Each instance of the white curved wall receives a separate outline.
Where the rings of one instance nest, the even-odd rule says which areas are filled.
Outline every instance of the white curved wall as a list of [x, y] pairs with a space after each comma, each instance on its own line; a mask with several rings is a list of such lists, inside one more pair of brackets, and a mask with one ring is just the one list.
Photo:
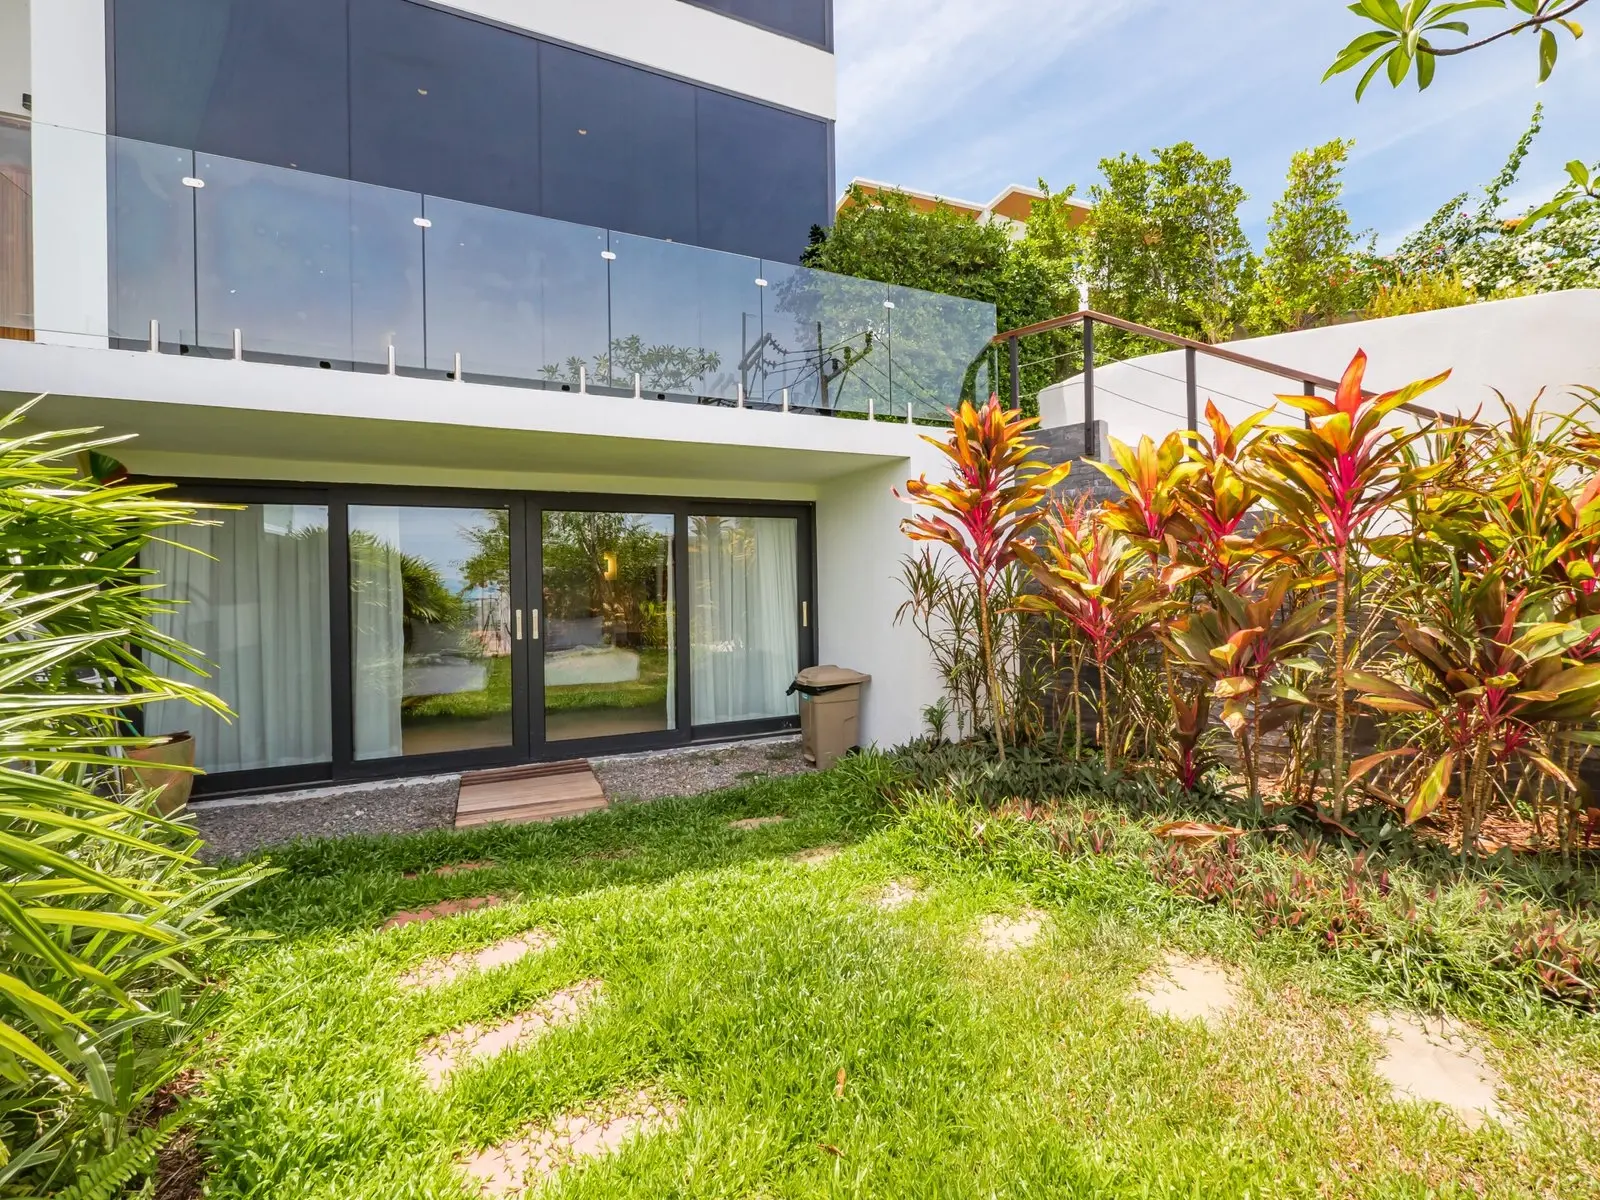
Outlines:
[[[1600, 289], [1551, 293], [1227, 343], [1228, 348], [1299, 371], [1337, 379], [1359, 348], [1368, 353], [1367, 387], [1380, 391], [1451, 370], [1451, 379], [1419, 401], [1432, 409], [1497, 421], [1505, 415], [1495, 389], [1520, 409], [1544, 388], [1543, 408], [1568, 412], [1577, 402], [1570, 393], [1574, 385], [1600, 386]], [[1096, 418], [1107, 422], [1111, 434], [1126, 442], [1147, 433], [1156, 439], [1185, 424], [1184, 354], [1176, 350], [1096, 368]], [[1301, 391], [1292, 381], [1210, 359], [1198, 356], [1199, 404], [1202, 414], [1208, 397], [1234, 422], [1261, 406], [1271, 405], [1276, 393]], [[1042, 423], [1048, 427], [1082, 421], [1082, 380], [1075, 379], [1044, 389], [1039, 396]]]

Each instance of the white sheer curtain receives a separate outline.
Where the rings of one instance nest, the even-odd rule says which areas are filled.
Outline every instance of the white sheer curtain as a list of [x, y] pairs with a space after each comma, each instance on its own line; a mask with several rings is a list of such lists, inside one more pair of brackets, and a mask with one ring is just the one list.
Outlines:
[[796, 699], [785, 694], [798, 668], [797, 520], [788, 518], [694, 516], [690, 517], [689, 570], [692, 602], [690, 668], [693, 724], [700, 725], [778, 717], [796, 712]]
[[354, 713], [354, 747], [356, 759], [378, 759], [402, 755], [402, 705], [404, 682], [404, 617], [400, 517], [399, 508], [354, 506], [349, 509]]
[[225, 701], [237, 716], [232, 721], [179, 701], [165, 701], [146, 708], [146, 731], [155, 734], [189, 731], [196, 740], [196, 764], [211, 772], [223, 772], [330, 761], [331, 731], [327, 509], [316, 505], [262, 505], [212, 514], [215, 526], [168, 526], [142, 551], [141, 564], [154, 572], [162, 598], [176, 602], [172, 612], [155, 617], [156, 628], [199, 651], [211, 675], [204, 679], [162, 659], [151, 664], [158, 673], [201, 685]]

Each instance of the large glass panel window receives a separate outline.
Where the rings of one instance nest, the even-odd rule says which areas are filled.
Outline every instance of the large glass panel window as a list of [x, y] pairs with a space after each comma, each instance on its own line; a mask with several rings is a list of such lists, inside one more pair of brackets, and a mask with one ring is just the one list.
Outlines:
[[697, 726], [787, 716], [797, 712], [796, 698], [787, 694], [799, 664], [799, 603], [797, 573], [797, 520], [793, 518], [696, 515], [689, 518], [689, 568], [692, 723]]
[[824, 122], [704, 89], [697, 94], [697, 138], [698, 244], [793, 264], [798, 262], [807, 245], [812, 226], [831, 224], [829, 133]]
[[674, 518], [669, 515], [550, 511], [543, 515], [543, 627], [545, 739], [560, 741], [675, 729], [675, 600], [673, 580]]
[[233, 156], [328, 175], [349, 175], [347, 4], [344, 0], [116, 0], [114, 11], [115, 132], [120, 136]]
[[519, 212], [538, 213], [538, 41], [438, 9], [392, 0], [351, 0], [351, 176], [357, 179]]
[[331, 758], [327, 508], [318, 505], [262, 504], [207, 514], [212, 524], [168, 526], [144, 548], [142, 561], [172, 609], [154, 620], [158, 631], [198, 650], [207, 669], [205, 678], [163, 659], [153, 664], [160, 674], [208, 689], [237, 714], [230, 719], [180, 701], [163, 701], [145, 709], [145, 729], [152, 735], [189, 731], [195, 739], [197, 765], [213, 773], [328, 762]]
[[696, 157], [696, 89], [689, 84], [566, 48], [544, 44], [540, 54], [540, 106], [543, 215], [607, 227], [647, 236], [693, 243], [697, 238]]
[[831, 0], [688, 0], [693, 3], [826, 49], [828, 42], [828, 31]]
[[510, 529], [509, 510], [352, 505], [349, 510], [349, 536], [355, 757], [364, 760], [512, 745], [513, 740], [510, 581]]

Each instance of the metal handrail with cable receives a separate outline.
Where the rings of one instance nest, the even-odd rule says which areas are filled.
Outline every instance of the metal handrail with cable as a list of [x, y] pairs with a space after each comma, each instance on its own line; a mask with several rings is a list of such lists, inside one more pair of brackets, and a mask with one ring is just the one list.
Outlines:
[[[1093, 310], [1085, 309], [996, 334], [991, 343], [1008, 348], [1011, 389], [1014, 401], [1020, 402], [1021, 384], [1020, 340], [1027, 337], [1081, 324], [1082, 336], [1085, 443], [1089, 457], [1099, 453], [1094, 407], [1095, 389], [1094, 326], [1100, 324], [1185, 351], [1185, 379], [1188, 429], [1199, 429], [1197, 359], [1200, 355], [1300, 383], [1304, 395], [1316, 395], [1318, 390], [1337, 391], [1340, 381], [1282, 365]], [[1406, 413], [1434, 421], [1459, 421], [1463, 419], [1410, 403], [1399, 406]], [[1363, 388], [1362, 396], [1370, 398], [1378, 393]]]

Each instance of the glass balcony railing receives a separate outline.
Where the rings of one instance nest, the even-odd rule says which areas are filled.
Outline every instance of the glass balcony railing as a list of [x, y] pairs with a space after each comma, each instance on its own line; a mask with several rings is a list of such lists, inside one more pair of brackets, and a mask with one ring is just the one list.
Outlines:
[[[153, 322], [163, 351], [212, 356], [248, 358], [354, 370], [389, 370], [447, 376], [528, 386], [812, 412], [937, 417], [964, 395], [986, 394], [996, 309], [991, 305], [509, 211], [120, 138], [103, 138], [108, 195], [108, 334], [115, 345], [148, 346]], [[61, 141], [44, 159], [82, 157], [84, 133], [35, 127], [33, 140]]]

